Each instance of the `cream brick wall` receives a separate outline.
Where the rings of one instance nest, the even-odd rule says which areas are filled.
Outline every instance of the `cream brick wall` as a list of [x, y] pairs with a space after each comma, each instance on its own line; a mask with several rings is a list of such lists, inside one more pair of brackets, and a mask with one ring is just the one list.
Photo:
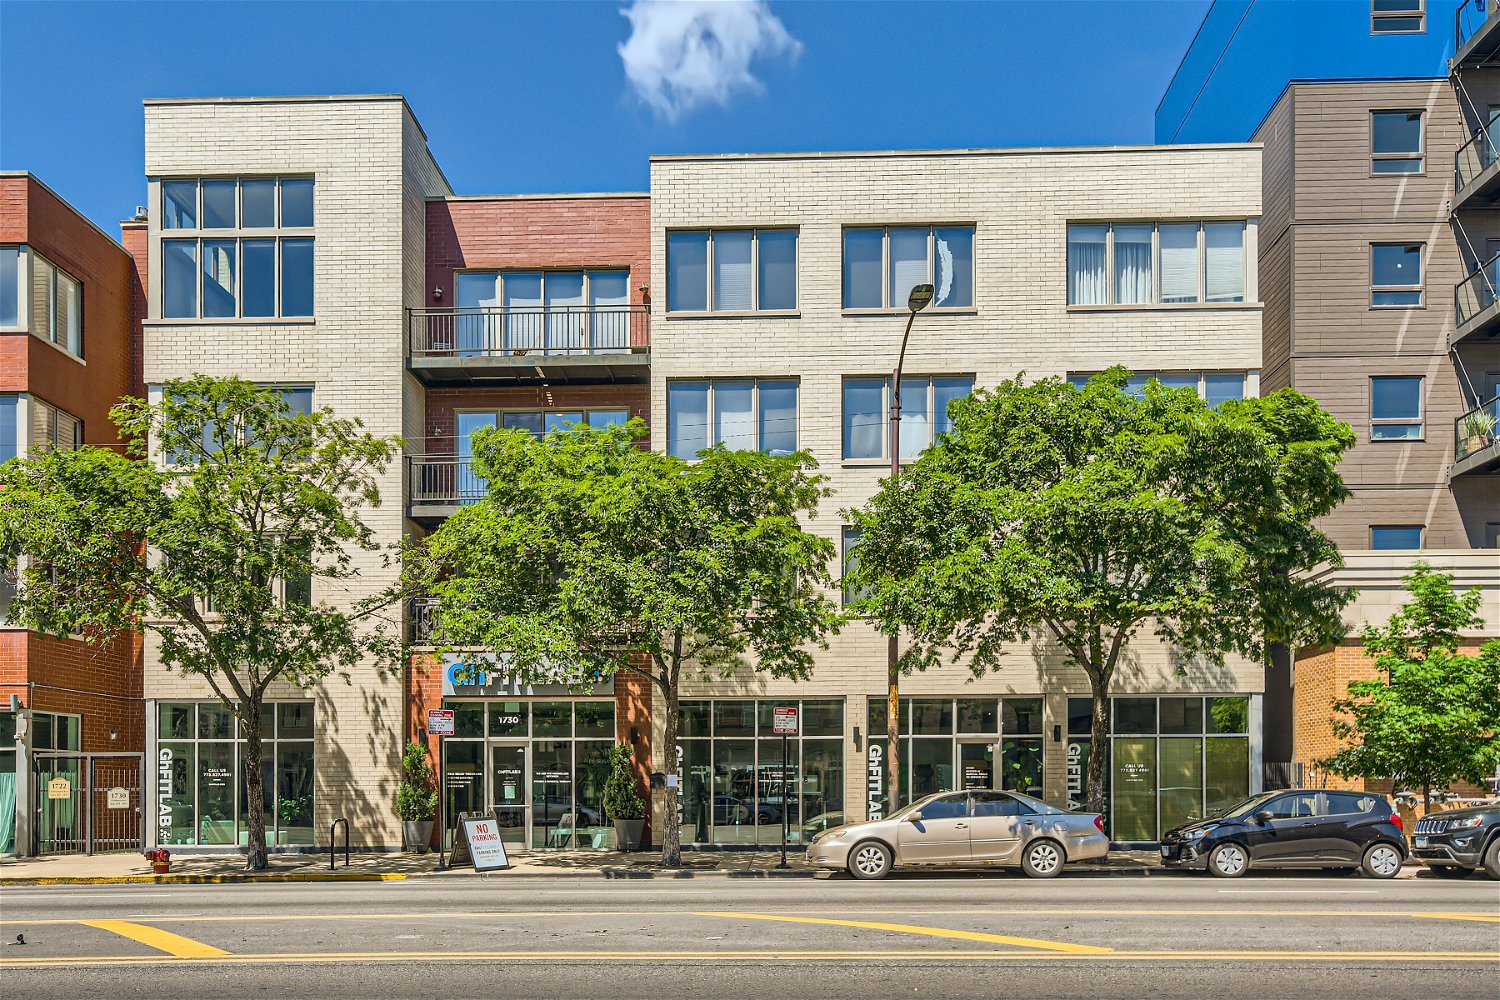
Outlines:
[[[963, 315], [925, 313], [917, 317], [904, 368], [908, 374], [973, 374], [981, 387], [1021, 373], [1034, 377], [1098, 370], [1118, 362], [1138, 370], [1259, 370], [1261, 354], [1261, 311], [1255, 285], [1255, 226], [1247, 237], [1250, 303], [1223, 307], [1139, 307], [1069, 310], [1066, 305], [1066, 224], [1070, 221], [1257, 219], [1261, 208], [1260, 147], [1238, 146], [691, 157], [659, 157], [652, 160], [652, 412], [659, 427], [666, 421], [666, 386], [671, 379], [723, 376], [795, 376], [799, 378], [799, 444], [813, 452], [834, 491], [810, 527], [838, 542], [843, 521], [838, 511], [865, 503], [889, 467], [842, 461], [841, 418], [843, 376], [888, 374], [894, 366], [906, 315], [845, 315], [841, 309], [841, 231], [846, 224], [975, 224], [975, 310]], [[798, 226], [798, 314], [790, 317], [680, 318], [667, 315], [665, 233], [680, 227]], [[1048, 798], [1062, 798], [1065, 746], [1051, 740], [1052, 725], [1064, 723], [1065, 695], [1089, 692], [1082, 672], [1063, 668], [1057, 650], [1041, 642], [1012, 647], [1004, 670], [976, 682], [962, 666], [951, 665], [906, 679], [902, 692], [914, 695], [1047, 694], [1046, 765]], [[808, 682], [794, 686], [748, 674], [729, 681], [696, 679], [685, 685], [684, 697], [846, 697], [846, 731], [864, 724], [865, 697], [881, 695], [885, 686], [886, 641], [867, 626], [856, 623], [835, 639]], [[1119, 693], [1261, 692], [1264, 678], [1258, 665], [1234, 657], [1225, 667], [1174, 663], [1169, 650], [1148, 637], [1134, 643], [1115, 683]], [[846, 801], [854, 811], [864, 799], [864, 776], [851, 734], [846, 750]]]
[[[195, 373], [314, 385], [314, 404], [360, 420], [374, 434], [415, 436], [412, 415], [421, 413], [420, 387], [405, 372], [405, 306], [421, 304], [425, 262], [425, 197], [451, 193], [425, 146], [425, 136], [400, 97], [151, 101], [146, 107], [146, 169], [150, 184], [151, 275], [159, 275], [160, 178], [298, 173], [316, 177], [314, 322], [188, 322], [159, 320], [159, 288], [151, 288], [143, 373], [148, 384]], [[323, 831], [335, 816], [348, 816], [355, 844], [399, 845], [400, 830], [392, 808], [404, 727], [400, 676], [381, 676], [368, 664], [351, 672], [350, 683], [334, 676], [309, 693], [317, 706], [315, 827]], [[407, 526], [403, 515], [402, 462], [397, 458], [377, 481], [383, 504], [362, 513], [381, 545], [397, 543]], [[148, 700], [211, 697], [207, 686], [167, 672], [148, 642], [145, 693]], [[356, 585], [316, 596], [342, 604], [379, 591], [395, 578], [378, 554], [359, 553]], [[281, 684], [273, 698], [309, 697]]]

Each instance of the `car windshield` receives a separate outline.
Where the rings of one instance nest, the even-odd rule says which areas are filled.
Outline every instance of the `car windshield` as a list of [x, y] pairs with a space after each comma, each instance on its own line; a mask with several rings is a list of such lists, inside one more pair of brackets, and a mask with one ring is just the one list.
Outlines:
[[1235, 818], [1250, 815], [1281, 793], [1276, 791], [1259, 794], [1246, 799], [1218, 814], [1224, 818]]

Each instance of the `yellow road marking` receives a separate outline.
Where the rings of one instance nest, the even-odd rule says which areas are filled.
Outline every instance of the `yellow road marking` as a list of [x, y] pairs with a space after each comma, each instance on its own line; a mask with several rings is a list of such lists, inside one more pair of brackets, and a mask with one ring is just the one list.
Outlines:
[[229, 956], [229, 952], [158, 928], [123, 920], [101, 919], [77, 921], [81, 924], [108, 931], [157, 949], [177, 958], [216, 958]]
[[667, 960], [692, 961], [838, 961], [855, 960], [908, 961], [937, 959], [982, 962], [1011, 961], [1254, 961], [1323, 962], [1375, 961], [1481, 963], [1500, 964], [1500, 952], [1415, 952], [1151, 951], [1080, 954], [1052, 952], [917, 950], [828, 951], [726, 951], [694, 950], [649, 952], [562, 951], [458, 952], [373, 952], [228, 954], [200, 959], [163, 956], [107, 956], [0, 960], [0, 968], [128, 965], [246, 964], [443, 961], [584, 961], [653, 962]]
[[891, 923], [735, 912], [703, 912], [697, 915], [725, 918], [840, 926], [1008, 945], [1074, 954], [1104, 954], [1114, 951], [1109, 948], [943, 928]]
[[1500, 923], [1500, 915], [1467, 914], [1461, 913], [1415, 913], [1411, 916], [1426, 918]]

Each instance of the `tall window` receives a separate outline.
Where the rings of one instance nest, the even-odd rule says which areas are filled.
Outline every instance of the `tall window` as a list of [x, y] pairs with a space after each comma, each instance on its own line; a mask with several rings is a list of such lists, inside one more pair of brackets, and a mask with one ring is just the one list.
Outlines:
[[974, 226], [932, 226], [914, 227], [845, 228], [843, 235], [843, 308], [848, 309], [906, 309], [910, 290], [915, 284], [930, 283], [934, 286], [933, 309], [974, 307]]
[[[1212, 407], [1229, 400], [1245, 399], [1248, 375], [1244, 372], [1137, 372], [1127, 380], [1126, 391], [1139, 398], [1144, 398], [1145, 388], [1150, 381], [1155, 380], [1168, 388], [1191, 388]], [[1083, 388], [1094, 373], [1075, 373], [1068, 376], [1069, 382], [1078, 388]]]
[[22, 284], [24, 269], [24, 257], [20, 246], [0, 246], [0, 329], [19, 329], [21, 325]]
[[516, 353], [534, 352], [551, 354], [626, 353], [631, 349], [628, 269], [605, 270], [489, 271], [460, 272], [456, 277], [458, 315], [454, 327], [455, 349], [459, 354]]
[[1067, 231], [1068, 276], [1068, 305], [1222, 304], [1246, 301], [1247, 287], [1245, 240], [1247, 222], [1110, 223], [1069, 225]]
[[309, 178], [235, 178], [162, 181], [161, 314], [167, 318], [211, 318], [312, 317], [314, 313], [314, 181]]
[[674, 382], [668, 384], [668, 450], [671, 455], [690, 459], [714, 444], [721, 444], [732, 450], [757, 450], [775, 454], [790, 454], [797, 450], [797, 382], [793, 380], [724, 379], [708, 381]]
[[35, 450], [40, 448], [69, 450], [80, 447], [83, 442], [83, 421], [33, 396], [29, 403], [31, 414], [31, 432], [30, 447]]
[[1423, 281], [1422, 264], [1423, 244], [1371, 244], [1371, 304], [1375, 307], [1395, 307], [1420, 306], [1423, 302]]
[[0, 395], [0, 463], [15, 458], [20, 454], [22, 445], [18, 415], [19, 407], [19, 397], [13, 394]]
[[[973, 376], [954, 376], [944, 377], [915, 376], [901, 378], [900, 456], [904, 459], [915, 458], [952, 426], [948, 410], [950, 402], [969, 394], [973, 388]], [[843, 383], [843, 459], [889, 459], [890, 379], [846, 377]]]
[[717, 311], [726, 312], [756, 312], [789, 311], [797, 309], [797, 229], [764, 229], [679, 231], [667, 235], [668, 267], [668, 310], [675, 312]]
[[[862, 539], [862, 531], [855, 527], [846, 525], [841, 528], [841, 579], [847, 577], [856, 565], [858, 547]], [[869, 592], [865, 590], [858, 591], [852, 590], [848, 583], [842, 584], [843, 601], [847, 605], [866, 596]]]
[[1373, 550], [1417, 550], [1422, 548], [1424, 527], [1419, 525], [1406, 525], [1404, 526], [1372, 526], [1370, 530], [1370, 545]]
[[80, 282], [31, 248], [18, 245], [0, 246], [0, 330], [29, 332], [80, 358], [83, 352], [83, 294]]
[[1419, 376], [1377, 376], [1370, 379], [1370, 394], [1371, 440], [1419, 440], [1424, 436], [1422, 398], [1423, 378]]
[[1380, 34], [1395, 33], [1421, 33], [1425, 31], [1425, 0], [1371, 0], [1371, 32]]
[[1424, 168], [1424, 144], [1423, 113], [1419, 111], [1377, 111], [1371, 113], [1371, 172], [1375, 174], [1420, 174]]

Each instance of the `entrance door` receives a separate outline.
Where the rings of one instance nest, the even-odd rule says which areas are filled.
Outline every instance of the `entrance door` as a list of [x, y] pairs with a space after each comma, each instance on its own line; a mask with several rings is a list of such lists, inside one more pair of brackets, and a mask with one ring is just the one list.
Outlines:
[[960, 788], [966, 790], [991, 790], [997, 788], [993, 745], [993, 741], [978, 741], [974, 742], [960, 742], [959, 747], [959, 772]]
[[489, 791], [491, 807], [500, 824], [502, 840], [508, 850], [523, 850], [529, 848], [529, 775], [528, 744], [523, 741], [492, 742], [489, 747], [490, 758]]

